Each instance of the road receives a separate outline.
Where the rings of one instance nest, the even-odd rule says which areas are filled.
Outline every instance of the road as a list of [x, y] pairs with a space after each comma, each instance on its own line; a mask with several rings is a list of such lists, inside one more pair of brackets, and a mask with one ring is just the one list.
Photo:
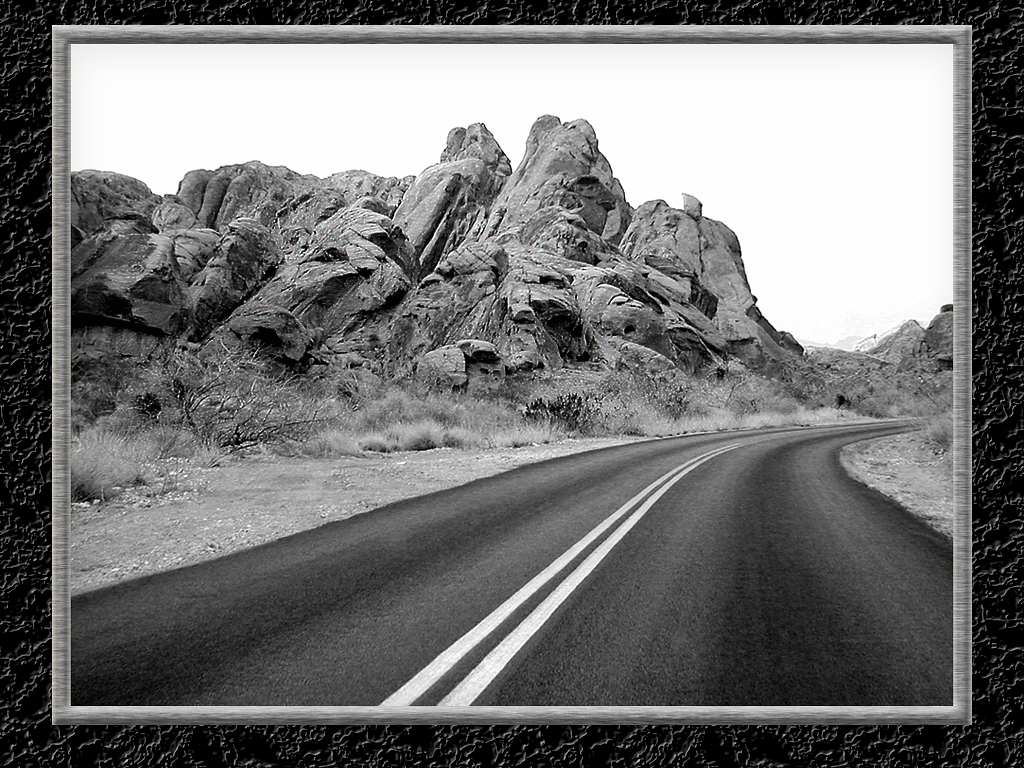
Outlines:
[[843, 444], [907, 430], [908, 424], [880, 424], [703, 435], [648, 441], [556, 459], [400, 503], [226, 557], [76, 596], [71, 603], [71, 705], [298, 706], [637, 706], [950, 706], [953, 702], [952, 545], [884, 497], [849, 478], [837, 461]]

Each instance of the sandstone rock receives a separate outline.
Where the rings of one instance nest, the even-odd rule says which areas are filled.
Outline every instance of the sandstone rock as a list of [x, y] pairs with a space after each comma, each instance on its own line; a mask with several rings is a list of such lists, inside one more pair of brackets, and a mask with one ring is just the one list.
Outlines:
[[361, 208], [346, 208], [316, 226], [300, 256], [280, 268], [255, 297], [260, 303], [281, 308], [295, 315], [314, 335], [312, 347], [330, 355], [361, 353], [376, 355], [381, 335], [388, 335], [389, 311], [397, 305], [409, 290], [411, 283], [399, 260], [402, 245], [401, 234], [386, 216]]
[[[585, 227], [610, 244], [617, 242], [628, 225], [629, 206], [606, 158], [600, 153], [595, 131], [584, 119], [564, 124], [556, 117], [545, 116], [538, 119], [531, 128], [523, 160], [509, 178], [494, 203], [485, 231], [489, 235], [509, 231], [526, 223], [544, 208], [557, 204], [579, 215]], [[557, 196], [573, 193], [575, 201], [567, 208]], [[600, 230], [589, 229], [601, 223]]]
[[229, 224], [212, 257], [196, 277], [190, 290], [193, 303], [193, 324], [189, 336], [196, 341], [205, 337], [243, 302], [252, 296], [256, 291], [273, 273], [283, 259], [277, 242], [265, 227], [252, 219], [240, 219]]
[[183, 279], [191, 284], [212, 257], [221, 238], [220, 232], [210, 229], [188, 229], [186, 230], [169, 230], [164, 234], [173, 241], [174, 254]]
[[267, 227], [276, 223], [278, 211], [293, 197], [325, 184], [314, 176], [302, 175], [283, 167], [274, 167], [253, 161], [247, 163], [222, 167], [213, 172], [203, 169], [189, 172], [180, 182], [177, 196], [184, 206], [195, 212], [199, 227], [223, 230], [233, 221], [240, 218], [250, 218]]
[[448, 278], [458, 275], [469, 275], [479, 272], [486, 272], [492, 274], [495, 279], [499, 279], [507, 272], [509, 258], [507, 252], [497, 243], [493, 241], [467, 243], [445, 256], [437, 265], [435, 271], [438, 275]]
[[498, 383], [505, 378], [505, 365], [495, 344], [478, 339], [462, 339], [455, 343], [465, 357], [467, 374], [470, 386], [487, 386]]
[[[303, 360], [312, 342], [312, 334], [292, 313], [282, 308], [258, 302], [249, 302], [232, 314], [226, 324], [226, 330], [237, 339], [265, 354], [290, 364], [298, 363]], [[228, 338], [228, 334], [222, 332], [219, 336], [223, 339]]]
[[929, 324], [923, 335], [923, 345], [927, 355], [935, 362], [936, 370], [952, 370], [954, 345], [953, 341], [954, 325], [954, 316], [952, 305], [947, 305], [949, 309], [944, 308]]
[[425, 354], [417, 360], [415, 368], [416, 376], [423, 380], [439, 383], [454, 389], [461, 389], [467, 385], [468, 377], [466, 370], [466, 360], [462, 352], [457, 346], [449, 345], [431, 351]]
[[206, 188], [210, 180], [215, 174], [211, 171], [204, 169], [196, 169], [186, 173], [179, 183], [177, 196], [185, 206], [198, 216], [203, 204]]
[[682, 209], [685, 214], [696, 220], [702, 218], [702, 204], [700, 200], [689, 194], [683, 193], [682, 196], [683, 205]]
[[614, 367], [621, 370], [628, 370], [640, 375], [649, 376], [670, 376], [678, 371], [676, 364], [669, 358], [645, 346], [626, 340], [621, 340], [617, 346], [618, 355], [615, 360]]
[[765, 355], [770, 359], [779, 359], [796, 352], [795, 339], [782, 344], [782, 336], [762, 315], [750, 290], [737, 239], [734, 233], [722, 223], [703, 217], [698, 210], [699, 203], [689, 203], [690, 211], [673, 209], [660, 199], [643, 204], [635, 213], [631, 226], [623, 238], [621, 248], [628, 258], [651, 266], [681, 284], [690, 295], [689, 302], [713, 321], [733, 352], [749, 363], [760, 363]]
[[339, 193], [350, 205], [355, 205], [359, 200], [371, 198], [381, 201], [386, 209], [377, 211], [389, 217], [393, 216], [404, 195], [415, 180], [415, 176], [411, 175], [399, 178], [395, 177], [384, 177], [360, 170], [351, 170], [330, 175], [323, 182], [323, 187]]
[[404, 270], [408, 269], [408, 256], [404, 251], [405, 240], [403, 234], [387, 216], [362, 208], [352, 207], [341, 210], [315, 226], [298, 261], [302, 262], [311, 261], [346, 261], [367, 273], [376, 271], [383, 262], [391, 261]]
[[911, 364], [912, 359], [921, 355], [925, 332], [915, 320], [909, 320], [879, 337], [876, 342], [864, 351], [872, 356], [898, 366], [906, 360]]
[[118, 219], [107, 217], [103, 226], [126, 237], [149, 238], [157, 228], [166, 239], [178, 284], [192, 284], [180, 306], [192, 339], [262, 340], [263, 351], [287, 362], [359, 360], [385, 375], [403, 375], [436, 350], [463, 345], [464, 370], [471, 386], [474, 375], [584, 364], [597, 367], [617, 364], [625, 350], [690, 371], [731, 354], [750, 360], [800, 354], [799, 343], [764, 319], [749, 288], [736, 236], [724, 225], [703, 217], [700, 201], [684, 194], [681, 210], [655, 200], [633, 211], [589, 123], [545, 116], [534, 122], [521, 164], [515, 169], [482, 123], [451, 130], [438, 162], [416, 177], [388, 178], [353, 170], [320, 179], [254, 162], [186, 173], [175, 196], [157, 197], [139, 188]]
[[183, 328], [188, 318], [186, 287], [178, 268], [171, 239], [160, 235], [100, 233], [82, 242], [72, 253], [71, 268], [71, 310], [73, 326], [112, 325], [131, 328], [146, 333], [164, 335], [175, 334]]
[[803, 355], [805, 351], [803, 347], [795, 337], [790, 332], [781, 332], [779, 336], [779, 344], [784, 348], [796, 355], [801, 356]]
[[152, 215], [152, 223], [159, 233], [163, 233], [169, 230], [187, 230], [198, 226], [198, 220], [195, 214], [188, 206], [184, 205], [177, 196], [165, 196], [161, 202], [155, 208]]
[[70, 178], [71, 206], [71, 224], [84, 239], [106, 228], [109, 221], [113, 219], [148, 221], [161, 198], [153, 193], [145, 183], [131, 177], [116, 173], [89, 170], [72, 173]]
[[509, 161], [483, 124], [475, 124], [466, 129], [455, 129], [449, 135], [449, 142], [441, 156], [441, 162], [424, 170], [407, 191], [394, 215], [394, 221], [405, 233], [419, 264], [418, 276], [429, 274], [445, 254], [456, 248], [465, 240], [468, 233], [484, 219], [488, 206], [503, 185], [510, 169]]

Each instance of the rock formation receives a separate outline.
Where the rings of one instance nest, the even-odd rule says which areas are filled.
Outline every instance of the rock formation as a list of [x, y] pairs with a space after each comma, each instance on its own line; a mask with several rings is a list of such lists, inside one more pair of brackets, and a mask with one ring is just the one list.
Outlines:
[[737, 237], [725, 224], [703, 217], [701, 201], [683, 194], [678, 210], [660, 199], [632, 208], [589, 123], [543, 116], [532, 126], [522, 161], [516, 169], [483, 123], [451, 130], [438, 162], [414, 177], [387, 178], [352, 170], [321, 179], [254, 162], [186, 173], [175, 195], [157, 196], [136, 179], [91, 171], [73, 175], [72, 315], [75, 333], [108, 325], [155, 338], [184, 337], [196, 343], [246, 344], [288, 365], [328, 364], [372, 367], [392, 374], [443, 375], [454, 387], [537, 368], [643, 366], [695, 370], [734, 355], [753, 365], [803, 354], [800, 345], [761, 316], [747, 280]]
[[891, 363], [901, 370], [952, 371], [953, 361], [953, 305], [944, 305], [925, 330], [916, 320], [909, 320], [884, 334], [869, 337], [857, 345], [858, 350]]

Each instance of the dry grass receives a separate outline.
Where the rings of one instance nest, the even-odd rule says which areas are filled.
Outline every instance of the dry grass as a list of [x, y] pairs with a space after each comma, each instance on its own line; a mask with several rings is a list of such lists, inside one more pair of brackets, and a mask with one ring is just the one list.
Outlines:
[[93, 428], [82, 433], [73, 443], [70, 460], [71, 494], [73, 501], [105, 500], [117, 495], [128, 486], [144, 483], [146, 479], [143, 470], [143, 462], [153, 455], [151, 446], [144, 441], [121, 435], [116, 435], [99, 428]]
[[947, 453], [950, 449], [952, 445], [954, 432], [954, 424], [952, 414], [947, 413], [933, 418], [929, 421], [924, 430], [925, 437], [932, 446], [935, 451], [939, 453]]

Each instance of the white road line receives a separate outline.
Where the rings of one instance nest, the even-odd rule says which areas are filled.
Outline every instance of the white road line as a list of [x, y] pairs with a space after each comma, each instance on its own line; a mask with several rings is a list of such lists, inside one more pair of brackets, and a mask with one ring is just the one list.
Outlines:
[[470, 706], [512, 659], [581, 583], [592, 573], [607, 555], [666, 492], [686, 475], [707, 461], [739, 446], [735, 444], [702, 456], [690, 463], [662, 486], [632, 515], [576, 568], [556, 589], [493, 650], [440, 702], [440, 706]]
[[650, 493], [665, 483], [674, 483], [678, 478], [701, 463], [739, 445], [735, 444], [710, 451], [671, 470], [656, 480], [628, 501], [521, 588], [494, 611], [450, 646], [394, 693], [382, 702], [380, 706], [408, 706], [412, 704], [491, 633], [515, 611], [561, 571], [596, 539]]

